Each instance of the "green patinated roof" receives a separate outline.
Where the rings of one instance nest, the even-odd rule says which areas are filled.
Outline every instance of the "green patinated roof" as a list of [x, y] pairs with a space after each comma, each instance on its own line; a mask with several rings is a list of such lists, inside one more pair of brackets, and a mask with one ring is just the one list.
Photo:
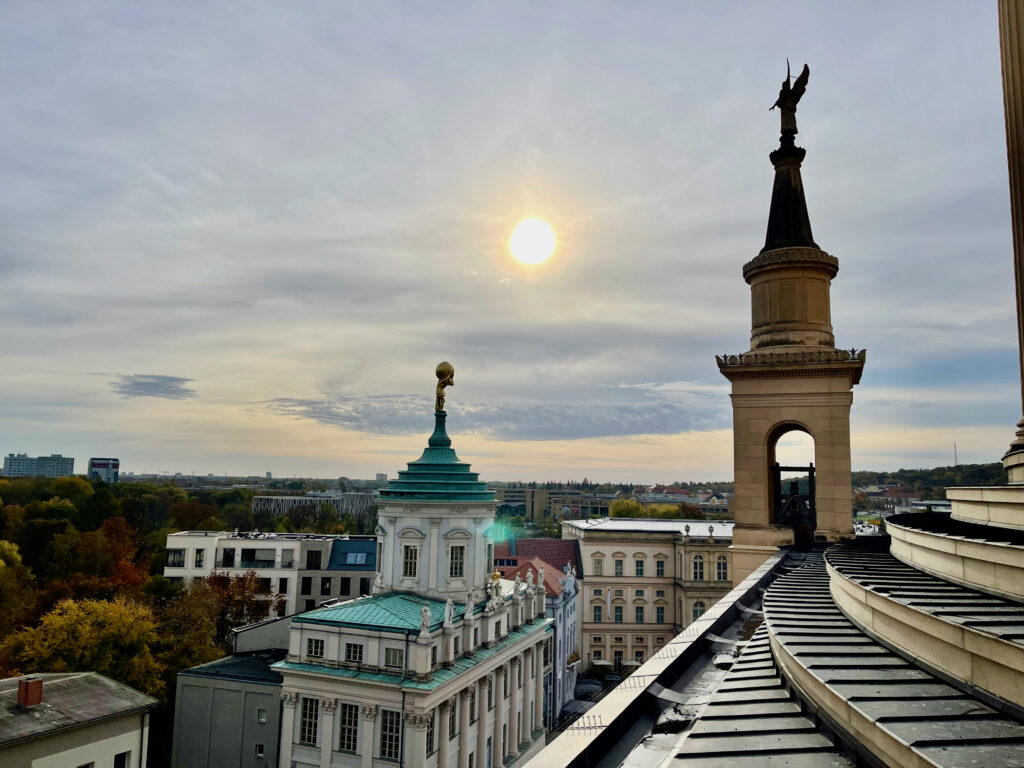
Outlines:
[[[430, 609], [431, 629], [439, 628], [443, 623], [445, 602], [412, 594], [392, 592], [387, 594], [357, 599], [336, 605], [327, 606], [295, 616], [293, 622], [368, 628], [397, 631], [419, 631], [421, 624], [421, 607], [426, 604]], [[465, 605], [455, 604], [454, 618], [459, 621], [465, 613]]]
[[298, 663], [283, 661], [273, 665], [273, 669], [321, 674], [370, 682], [395, 685], [406, 689], [421, 690], [432, 690], [440, 687], [485, 660], [527, 637], [538, 633], [551, 631], [552, 619], [545, 619], [528, 624], [517, 630], [512, 630], [499, 642], [492, 644], [490, 648], [478, 647], [469, 658], [461, 657], [454, 662], [451, 667], [442, 667], [435, 670], [431, 681], [417, 682], [410, 677], [384, 672], [374, 672], [350, 668], [336, 668], [306, 663]]
[[380, 492], [381, 499], [385, 501], [456, 502], [492, 502], [495, 496], [478, 477], [478, 473], [470, 472], [470, 465], [460, 461], [451, 446], [451, 441], [445, 430], [446, 413], [438, 410], [435, 414], [435, 429], [428, 441], [428, 446], [417, 460], [407, 464], [407, 470], [399, 472], [398, 478], [390, 481], [386, 489]]

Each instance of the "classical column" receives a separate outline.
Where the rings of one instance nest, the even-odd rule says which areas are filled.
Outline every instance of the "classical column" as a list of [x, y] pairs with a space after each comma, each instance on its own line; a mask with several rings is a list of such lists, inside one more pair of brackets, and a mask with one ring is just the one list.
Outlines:
[[[372, 768], [373, 758], [375, 747], [375, 722], [377, 714], [377, 705], [362, 705], [360, 712], [361, 716], [359, 745], [358, 746], [361, 758], [361, 768]], [[290, 765], [290, 763], [281, 763], [281, 765]]]
[[438, 572], [441, 566], [439, 560], [439, 543], [440, 536], [439, 531], [441, 520], [437, 518], [429, 519], [430, 529], [430, 559], [426, 566], [429, 568], [429, 577], [428, 586], [430, 590], [438, 590]]
[[469, 732], [470, 725], [469, 692], [469, 688], [463, 690], [458, 694], [459, 720], [459, 751], [458, 768], [468, 768]]
[[494, 719], [492, 741], [492, 768], [502, 768], [505, 753], [503, 731], [505, 706], [504, 701], [504, 685], [507, 673], [504, 666], [498, 666], [495, 671], [493, 696], [495, 704], [494, 711]]
[[432, 713], [410, 713], [406, 713], [407, 726], [405, 730], [404, 755], [404, 763], [408, 766], [425, 766], [427, 759], [426, 741], [429, 724]]
[[322, 699], [322, 717], [319, 730], [320, 746], [320, 768], [330, 768], [333, 748], [334, 719], [337, 703], [336, 699]]
[[538, 644], [534, 649], [535, 677], [535, 695], [534, 699], [535, 715], [535, 719], [538, 729], [543, 730], [547, 730], [543, 718], [544, 690], [544, 675], [543, 652], [542, 644]]
[[521, 737], [521, 742], [528, 743], [533, 741], [533, 733], [535, 729], [532, 722], [534, 716], [533, 701], [534, 686], [531, 674], [533, 667], [532, 662], [533, 654], [532, 649], [528, 649], [524, 652], [523, 663], [523, 675], [524, 679], [523, 692], [523, 733]]
[[438, 716], [439, 720], [437, 730], [439, 741], [437, 746], [438, 754], [438, 764], [439, 768], [449, 765], [449, 744], [451, 736], [449, 729], [449, 714], [454, 704], [449, 700], [441, 702], [438, 708]]
[[475, 768], [483, 768], [486, 764], [486, 750], [488, 706], [487, 701], [488, 691], [492, 690], [492, 678], [488, 675], [479, 680], [477, 692], [477, 743], [475, 757]]
[[295, 709], [298, 696], [292, 692], [282, 692], [281, 697], [283, 706], [282, 715], [280, 745], [279, 752], [280, 756], [279, 765], [291, 766], [292, 751], [294, 736]]
[[519, 732], [519, 689], [518, 682], [521, 669], [519, 656], [511, 658], [509, 669], [509, 690], [508, 743], [507, 749], [509, 756], [513, 758], [518, 756]]

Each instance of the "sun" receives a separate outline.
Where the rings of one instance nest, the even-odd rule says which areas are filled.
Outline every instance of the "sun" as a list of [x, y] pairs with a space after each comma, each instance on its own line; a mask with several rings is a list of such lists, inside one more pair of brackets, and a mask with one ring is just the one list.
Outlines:
[[538, 264], [546, 260], [553, 254], [556, 244], [555, 234], [550, 225], [544, 220], [530, 217], [523, 220], [518, 223], [512, 233], [509, 242], [509, 248], [513, 256], [519, 261], [526, 264]]

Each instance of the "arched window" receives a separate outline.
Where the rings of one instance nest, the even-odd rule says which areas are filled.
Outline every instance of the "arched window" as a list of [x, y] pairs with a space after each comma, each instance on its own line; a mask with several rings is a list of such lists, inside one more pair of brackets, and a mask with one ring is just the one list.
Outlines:
[[693, 605], [693, 620], [697, 620], [702, 616], [706, 609], [704, 601], [695, 601]]
[[698, 554], [693, 557], [692, 569], [694, 581], [704, 581], [704, 559], [702, 555]]
[[722, 581], [728, 581], [729, 577], [728, 572], [728, 558], [724, 555], [719, 555], [717, 559], [717, 573], [716, 571], [717, 580]]

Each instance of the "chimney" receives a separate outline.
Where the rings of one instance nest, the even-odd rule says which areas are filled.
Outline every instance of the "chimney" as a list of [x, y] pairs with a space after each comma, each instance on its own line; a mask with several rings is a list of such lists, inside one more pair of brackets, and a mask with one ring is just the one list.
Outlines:
[[24, 707], [31, 707], [41, 703], [43, 692], [43, 680], [33, 677], [27, 677], [19, 680], [18, 687], [18, 704]]

